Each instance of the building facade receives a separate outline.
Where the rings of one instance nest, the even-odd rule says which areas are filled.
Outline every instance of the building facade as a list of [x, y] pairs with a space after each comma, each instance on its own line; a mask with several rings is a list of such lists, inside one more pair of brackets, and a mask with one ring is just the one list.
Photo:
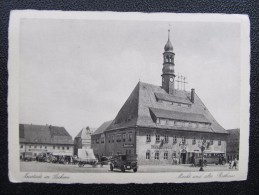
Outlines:
[[190, 159], [192, 155], [200, 155], [202, 142], [206, 145], [205, 152], [212, 154], [222, 154], [226, 155], [226, 141], [228, 133], [214, 118], [193, 89], [188, 92], [184, 90], [175, 89], [175, 69], [174, 59], [175, 55], [172, 44], [170, 40], [170, 36], [168, 36], [168, 40], [164, 48], [163, 58], [162, 79], [162, 86], [158, 86], [141, 82], [138, 83], [135, 88], [118, 113], [114, 120], [104, 123], [92, 136], [92, 147], [95, 153], [99, 155], [104, 155], [125, 154], [136, 155], [139, 164], [150, 164], [154, 165], [173, 164], [174, 159], [178, 159], [181, 164], [190, 163]]
[[239, 161], [239, 147], [240, 133], [240, 129], [230, 129], [226, 131], [230, 132], [229, 133], [229, 135], [227, 139], [227, 149], [226, 147], [227, 159], [230, 160], [234, 160], [236, 157]]
[[65, 156], [72, 156], [74, 151], [74, 146], [73, 141], [71, 136], [64, 127], [60, 127], [48, 125], [42, 125], [24, 124], [20, 124], [19, 127], [19, 134], [20, 154], [20, 158], [23, 158], [25, 152], [30, 152], [34, 155], [32, 156], [36, 156], [40, 153], [45, 152], [50, 152], [54, 154], [52, 155]]

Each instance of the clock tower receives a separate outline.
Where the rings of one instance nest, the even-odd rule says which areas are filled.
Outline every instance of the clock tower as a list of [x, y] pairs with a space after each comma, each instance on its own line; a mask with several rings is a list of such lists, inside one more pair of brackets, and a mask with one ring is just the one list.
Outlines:
[[164, 48], [163, 58], [163, 62], [162, 77], [162, 88], [169, 94], [174, 94], [174, 82], [175, 78], [174, 69], [174, 57], [175, 55], [173, 51], [173, 47], [171, 42], [170, 39], [170, 30], [168, 30], [168, 40]]

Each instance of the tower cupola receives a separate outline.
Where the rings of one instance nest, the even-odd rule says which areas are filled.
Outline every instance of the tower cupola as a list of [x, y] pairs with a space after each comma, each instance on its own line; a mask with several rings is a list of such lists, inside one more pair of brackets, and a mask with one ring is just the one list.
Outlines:
[[162, 87], [166, 92], [170, 94], [174, 94], [174, 82], [175, 78], [174, 69], [175, 64], [174, 63], [174, 57], [175, 55], [173, 51], [173, 47], [171, 42], [170, 39], [170, 30], [168, 30], [168, 40], [164, 48], [163, 58], [163, 62], [162, 77]]
[[164, 47], [164, 51], [167, 52], [173, 52], [173, 48], [172, 44], [170, 40], [170, 30], [168, 30], [168, 40], [165, 46]]

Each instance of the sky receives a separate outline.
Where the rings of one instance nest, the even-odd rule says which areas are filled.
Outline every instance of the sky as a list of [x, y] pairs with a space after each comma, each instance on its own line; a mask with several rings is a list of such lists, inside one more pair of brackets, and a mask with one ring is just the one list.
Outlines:
[[31, 124], [64, 126], [72, 137], [76, 136], [83, 127], [89, 126], [93, 128], [99, 127], [103, 122], [114, 119], [120, 109], [132, 91], [139, 81], [161, 86], [161, 79], [163, 58], [162, 53], [168, 37], [168, 28], [171, 29], [170, 38], [174, 48], [175, 58], [175, 72], [187, 77], [187, 83], [186, 90], [193, 88], [217, 121], [226, 129], [239, 128], [240, 100], [240, 29], [239, 23], [205, 22], [145, 21], [80, 20], [76, 19], [72, 20], [56, 19], [22, 19], [20, 30], [20, 72], [19, 109], [20, 123]]

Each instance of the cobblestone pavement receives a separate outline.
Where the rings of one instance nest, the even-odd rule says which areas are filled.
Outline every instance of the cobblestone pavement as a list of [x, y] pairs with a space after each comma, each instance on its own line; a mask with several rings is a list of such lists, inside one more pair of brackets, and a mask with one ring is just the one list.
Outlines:
[[[38, 162], [32, 161], [34, 162], [21, 162], [20, 165], [20, 170], [23, 172], [62, 172], [67, 173], [65, 172], [76, 173], [90, 172], [103, 173], [116, 173], [120, 172], [120, 170], [116, 170], [112, 172], [111, 171], [110, 172], [109, 165], [105, 165], [102, 167], [99, 165], [95, 167], [89, 166], [91, 165], [86, 165], [83, 167], [78, 167], [78, 165], [71, 165], [55, 164], [43, 162]], [[138, 171], [139, 172], [191, 172], [195, 172], [199, 171], [199, 167], [193, 167], [189, 165], [166, 165], [156, 166], [144, 165], [140, 165]], [[228, 164], [224, 165], [209, 165], [203, 168], [205, 172], [218, 171], [235, 171], [238, 169], [229, 169], [229, 168]], [[132, 169], [131, 171], [126, 171], [126, 173], [133, 173]]]

